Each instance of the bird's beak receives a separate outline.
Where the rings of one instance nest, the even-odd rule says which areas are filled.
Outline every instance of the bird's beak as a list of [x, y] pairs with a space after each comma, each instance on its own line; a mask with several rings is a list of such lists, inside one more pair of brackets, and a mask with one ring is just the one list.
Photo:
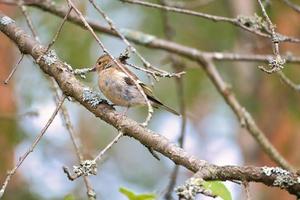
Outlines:
[[96, 66], [93, 66], [90, 70], [91, 72], [95, 72], [96, 70]]

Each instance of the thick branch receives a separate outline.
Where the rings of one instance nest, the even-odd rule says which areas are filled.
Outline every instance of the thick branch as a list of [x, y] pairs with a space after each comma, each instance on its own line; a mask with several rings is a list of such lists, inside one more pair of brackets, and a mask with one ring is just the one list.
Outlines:
[[[226, 180], [251, 181], [260, 182], [271, 186], [280, 187], [286, 190], [290, 193], [299, 196], [300, 189], [299, 176], [295, 173], [286, 171], [278, 172], [277, 168], [244, 167], [230, 166], [221, 167], [210, 164], [189, 154], [174, 144], [170, 143], [168, 139], [148, 129], [143, 127], [138, 123], [131, 119], [118, 113], [111, 107], [108, 104], [102, 103], [96, 106], [85, 100], [84, 94], [87, 90], [91, 92], [88, 88], [78, 81], [70, 71], [66, 64], [59, 60], [56, 56], [48, 54], [44, 55], [46, 48], [40, 44], [33, 38], [27, 34], [14, 23], [9, 17], [5, 16], [0, 12], [0, 30], [16, 44], [22, 53], [30, 55], [35, 61], [40, 57], [38, 64], [43, 71], [54, 78], [65, 95], [72, 97], [79, 103], [96, 116], [105, 121], [128, 136], [136, 139], [146, 146], [149, 146], [169, 158], [177, 164], [181, 165], [194, 172], [208, 172], [202, 179], [209, 180]], [[284, 181], [279, 183], [278, 179], [284, 175], [288, 177], [289, 182], [286, 185]]]

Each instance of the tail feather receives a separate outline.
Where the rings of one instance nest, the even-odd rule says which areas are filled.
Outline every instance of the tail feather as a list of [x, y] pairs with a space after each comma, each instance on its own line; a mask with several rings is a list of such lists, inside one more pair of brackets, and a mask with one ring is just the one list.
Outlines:
[[163, 104], [161, 104], [158, 106], [166, 110], [167, 111], [168, 111], [178, 116], [180, 116], [180, 114], [178, 112], [171, 108]]
[[149, 96], [147, 96], [149, 100], [153, 103], [153, 107], [158, 108], [160, 107], [166, 110], [167, 111], [172, 113], [178, 116], [180, 116], [180, 114], [178, 112], [171, 108], [167, 106], [162, 103], [157, 99], [155, 97], [151, 96], [147, 95]]

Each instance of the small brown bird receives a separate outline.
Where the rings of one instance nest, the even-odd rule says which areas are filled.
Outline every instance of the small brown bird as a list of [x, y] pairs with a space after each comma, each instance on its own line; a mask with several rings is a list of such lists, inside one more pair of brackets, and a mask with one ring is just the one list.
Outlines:
[[[147, 105], [147, 103], [140, 91], [138, 89], [133, 80], [117, 66], [111, 58], [107, 54], [103, 54], [97, 61], [95, 68], [98, 74], [98, 85], [101, 91], [110, 101], [116, 105], [128, 107], [134, 106]], [[172, 109], [166, 106], [157, 99], [153, 94], [152, 90], [145, 84], [140, 81], [137, 76], [133, 73], [123, 64], [122, 64], [120, 60], [116, 60], [136, 82], [140, 85], [151, 104], [155, 108], [163, 108], [168, 111], [176, 115], [179, 115], [179, 113]]]

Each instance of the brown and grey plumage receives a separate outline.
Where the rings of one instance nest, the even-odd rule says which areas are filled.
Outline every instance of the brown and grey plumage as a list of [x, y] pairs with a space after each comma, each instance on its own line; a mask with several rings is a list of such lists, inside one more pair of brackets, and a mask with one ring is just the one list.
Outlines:
[[152, 91], [147, 85], [140, 81], [138, 77], [133, 73], [124, 65], [118, 60], [119, 64], [125, 69], [127, 73], [131, 75], [131, 78], [118, 67], [108, 55], [104, 53], [97, 61], [95, 69], [98, 74], [98, 85], [102, 93], [113, 103], [120, 106], [130, 107], [132, 106], [147, 105], [147, 103], [143, 96], [132, 79], [132, 78], [140, 85], [148, 99], [151, 103], [153, 107], [158, 108], [163, 108], [168, 111], [174, 114], [179, 115], [179, 113], [163, 104], [161, 101], [154, 96]]

